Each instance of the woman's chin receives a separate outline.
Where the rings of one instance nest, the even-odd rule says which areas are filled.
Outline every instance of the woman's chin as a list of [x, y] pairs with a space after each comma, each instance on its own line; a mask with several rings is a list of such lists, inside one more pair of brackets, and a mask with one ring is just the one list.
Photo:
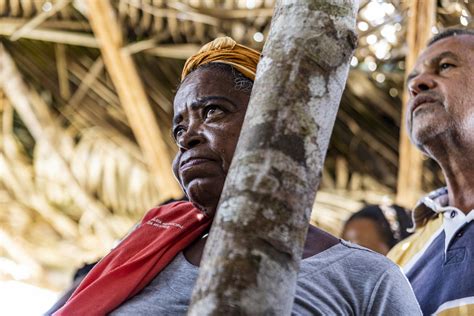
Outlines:
[[216, 211], [216, 207], [206, 206], [200, 205], [196, 203], [193, 203], [193, 205], [204, 213], [208, 216], [212, 218], [215, 215]]
[[213, 216], [217, 207], [222, 190], [223, 186], [223, 180], [222, 182], [217, 179], [196, 179], [191, 181], [186, 188], [186, 194], [191, 202], [208, 215]]

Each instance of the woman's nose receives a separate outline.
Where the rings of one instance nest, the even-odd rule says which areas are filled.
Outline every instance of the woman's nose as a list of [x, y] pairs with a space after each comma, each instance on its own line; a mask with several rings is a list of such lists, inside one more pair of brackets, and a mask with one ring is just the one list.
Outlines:
[[436, 82], [432, 76], [433, 75], [424, 73], [417, 76], [411, 80], [410, 81], [408, 85], [409, 91], [411, 96], [414, 97], [421, 92], [431, 90], [435, 88], [436, 86]]
[[181, 150], [187, 150], [192, 148], [198, 145], [204, 143], [205, 139], [201, 132], [191, 128], [187, 131], [183, 132], [183, 136], [182, 134], [178, 141], [178, 146], [179, 146]]

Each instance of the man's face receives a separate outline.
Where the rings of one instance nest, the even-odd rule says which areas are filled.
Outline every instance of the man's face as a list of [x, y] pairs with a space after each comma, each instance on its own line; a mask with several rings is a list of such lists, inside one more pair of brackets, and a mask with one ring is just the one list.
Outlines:
[[175, 96], [174, 103], [173, 134], [179, 149], [173, 163], [173, 171], [179, 182], [189, 199], [203, 210], [212, 214], [215, 210], [223, 188], [224, 183], [238, 140], [249, 100], [249, 93], [235, 89], [232, 75], [211, 69], [198, 69], [189, 75], [181, 85]]
[[429, 148], [430, 144], [436, 144], [445, 137], [454, 138], [463, 137], [462, 142], [474, 142], [474, 35], [460, 35], [445, 38], [433, 44], [425, 50], [418, 60], [413, 71], [408, 77], [408, 86], [410, 95], [407, 113], [407, 125], [412, 142], [425, 152], [430, 152]]

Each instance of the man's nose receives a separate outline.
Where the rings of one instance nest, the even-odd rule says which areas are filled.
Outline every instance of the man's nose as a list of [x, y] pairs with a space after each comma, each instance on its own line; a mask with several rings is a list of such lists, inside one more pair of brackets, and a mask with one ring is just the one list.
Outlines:
[[411, 80], [408, 84], [408, 86], [411, 97], [414, 97], [421, 92], [431, 90], [435, 88], [436, 86], [436, 82], [432, 76], [431, 75], [431, 74], [424, 73], [417, 76]]
[[190, 130], [184, 132], [182, 136], [179, 138], [178, 145], [179, 146], [181, 150], [187, 150], [192, 148], [204, 142], [206, 140], [205, 139], [201, 132], [197, 130], [189, 129]]

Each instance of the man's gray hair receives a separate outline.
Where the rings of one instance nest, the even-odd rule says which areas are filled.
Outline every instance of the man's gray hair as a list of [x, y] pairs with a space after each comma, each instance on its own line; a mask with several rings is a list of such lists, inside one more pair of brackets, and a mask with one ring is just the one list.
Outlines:
[[431, 38], [428, 43], [428, 47], [435, 43], [436, 42], [448, 37], [463, 35], [469, 35], [474, 36], [474, 29], [470, 28], [466, 28], [452, 27], [454, 28], [449, 28], [445, 29]]

